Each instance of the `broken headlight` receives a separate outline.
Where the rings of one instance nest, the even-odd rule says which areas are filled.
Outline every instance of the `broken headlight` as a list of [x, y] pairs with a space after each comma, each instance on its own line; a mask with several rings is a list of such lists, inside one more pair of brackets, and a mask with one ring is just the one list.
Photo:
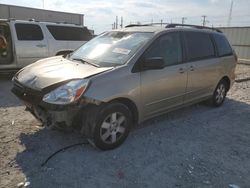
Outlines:
[[82, 79], [80, 80], [74, 80], [69, 82], [64, 85], [61, 86], [50, 92], [43, 97], [43, 101], [48, 103], [55, 104], [68, 104], [73, 102], [79, 99], [81, 95], [85, 92], [89, 83], [89, 80]]

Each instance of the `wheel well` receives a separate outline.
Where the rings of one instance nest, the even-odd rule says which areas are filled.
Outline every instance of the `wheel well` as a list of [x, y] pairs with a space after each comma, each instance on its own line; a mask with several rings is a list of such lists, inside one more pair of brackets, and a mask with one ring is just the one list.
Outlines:
[[60, 51], [56, 53], [56, 56], [61, 55], [63, 55], [68, 54], [72, 52], [72, 50], [63, 50], [65, 51]]
[[119, 98], [115, 99], [109, 102], [119, 102], [127, 106], [131, 112], [132, 114], [133, 121], [135, 124], [138, 123], [138, 110], [134, 102], [129, 99], [125, 98]]
[[230, 88], [230, 79], [226, 76], [224, 76], [221, 80], [221, 81], [224, 80], [227, 84], [227, 92]]

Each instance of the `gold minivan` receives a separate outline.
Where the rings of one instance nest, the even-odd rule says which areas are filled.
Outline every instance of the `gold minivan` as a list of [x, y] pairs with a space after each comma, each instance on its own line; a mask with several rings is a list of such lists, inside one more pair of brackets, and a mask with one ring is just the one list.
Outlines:
[[92, 144], [103, 150], [112, 149], [122, 144], [128, 135], [129, 131], [132, 126], [145, 120], [178, 108], [209, 99], [214, 106], [219, 106], [223, 103], [227, 93], [234, 81], [237, 57], [225, 36], [217, 29], [191, 25], [170, 24], [165, 27], [150, 25], [130, 25], [123, 29], [106, 32], [86, 43], [72, 53], [66, 56], [58, 56], [40, 60], [20, 70], [13, 78], [14, 85], [12, 91], [23, 101], [29, 111], [48, 128], [61, 128], [74, 127], [83, 133]]

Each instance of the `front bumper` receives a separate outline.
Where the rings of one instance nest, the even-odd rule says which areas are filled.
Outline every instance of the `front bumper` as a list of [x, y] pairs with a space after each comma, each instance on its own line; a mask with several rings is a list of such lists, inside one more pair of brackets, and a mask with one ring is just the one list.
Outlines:
[[42, 101], [42, 99], [45, 93], [42, 91], [35, 90], [24, 86], [20, 83], [15, 80], [13, 81], [14, 85], [12, 91], [17, 97], [23, 101], [26, 107], [26, 110], [32, 113], [35, 117], [37, 119], [41, 121], [43, 125], [50, 129], [52, 129], [56, 127], [70, 127], [81, 120], [78, 119], [80, 118], [82, 114], [81, 113], [83, 108], [88, 104], [83, 100], [81, 100], [76, 103], [75, 103], [68, 105], [59, 105], [49, 104]]
[[73, 108], [65, 109], [67, 110], [57, 111], [49, 110], [45, 109], [38, 105], [27, 105], [27, 102], [26, 105], [26, 110], [32, 113], [35, 117], [37, 119], [41, 121], [43, 125], [50, 129], [61, 127], [71, 127], [78, 118], [81, 110], [78, 108], [77, 107]]

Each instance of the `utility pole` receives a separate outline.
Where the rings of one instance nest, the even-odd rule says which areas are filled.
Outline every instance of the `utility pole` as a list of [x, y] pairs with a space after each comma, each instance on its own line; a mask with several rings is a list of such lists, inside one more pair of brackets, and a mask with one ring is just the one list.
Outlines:
[[186, 17], [182, 17], [182, 25], [185, 24], [185, 20], [188, 19]]
[[202, 25], [205, 26], [208, 21], [206, 20], [207, 16], [205, 15], [202, 16], [203, 20], [202, 23], [203, 21]]
[[161, 23], [161, 28], [163, 23], [163, 22], [162, 18], [160, 21]]
[[45, 6], [45, 0], [43, 0], [43, 10]]
[[229, 27], [231, 23], [232, 18], [232, 14], [234, 1], [232, 0], [231, 3], [229, 15], [227, 25]]
[[115, 29], [118, 29], [118, 16], [116, 16], [116, 22]]
[[121, 16], [121, 22], [120, 27], [123, 28], [123, 16]]

